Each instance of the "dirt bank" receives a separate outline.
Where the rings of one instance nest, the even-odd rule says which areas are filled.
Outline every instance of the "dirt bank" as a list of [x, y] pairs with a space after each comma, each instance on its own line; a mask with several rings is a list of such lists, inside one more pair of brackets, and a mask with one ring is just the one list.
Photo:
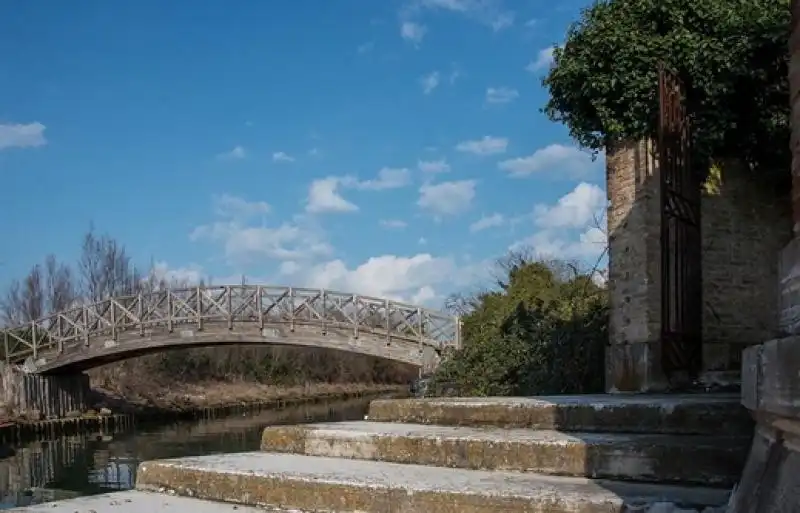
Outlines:
[[176, 383], [168, 386], [154, 387], [147, 387], [141, 390], [130, 389], [118, 390], [97, 387], [92, 390], [92, 403], [97, 411], [104, 409], [116, 413], [172, 412], [176, 413], [193, 411], [222, 409], [233, 406], [243, 406], [277, 402], [294, 402], [300, 399], [336, 399], [383, 392], [403, 392], [408, 390], [408, 386], [385, 384], [337, 384], [313, 383], [302, 386], [286, 387], [272, 386], [260, 383], [237, 381], [239, 382], [226, 382]]

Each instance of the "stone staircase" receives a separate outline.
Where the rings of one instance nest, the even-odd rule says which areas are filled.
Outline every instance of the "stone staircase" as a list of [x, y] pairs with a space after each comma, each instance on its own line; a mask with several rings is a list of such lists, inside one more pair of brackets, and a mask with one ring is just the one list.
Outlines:
[[[273, 511], [313, 511], [375, 513], [411, 512], [416, 513], [604, 513], [619, 512], [696, 510], [724, 505], [745, 464], [753, 424], [737, 395], [692, 395], [688, 396], [579, 396], [526, 398], [381, 400], [373, 402], [365, 421], [269, 427], [264, 430], [261, 451], [142, 463], [138, 471], [137, 490], [129, 500], [131, 511], [205, 511], [215, 500], [220, 511], [251, 506], [271, 507]], [[183, 505], [189, 496], [198, 508]], [[93, 506], [96, 513], [104, 513], [99, 504]]]

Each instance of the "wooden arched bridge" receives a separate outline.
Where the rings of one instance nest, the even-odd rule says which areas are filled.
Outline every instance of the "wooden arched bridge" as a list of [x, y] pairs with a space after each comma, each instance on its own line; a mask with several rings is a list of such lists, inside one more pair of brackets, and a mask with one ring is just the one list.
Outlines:
[[457, 317], [417, 306], [385, 299], [317, 289], [247, 285], [210, 286], [158, 291], [108, 299], [92, 304], [86, 304], [19, 326], [3, 329], [1, 333], [6, 362], [14, 364], [24, 363], [28, 372], [48, 374], [74, 373], [107, 363], [167, 349], [234, 344], [269, 344], [328, 348], [375, 356], [429, 368], [436, 367], [443, 350], [460, 347], [460, 323]]

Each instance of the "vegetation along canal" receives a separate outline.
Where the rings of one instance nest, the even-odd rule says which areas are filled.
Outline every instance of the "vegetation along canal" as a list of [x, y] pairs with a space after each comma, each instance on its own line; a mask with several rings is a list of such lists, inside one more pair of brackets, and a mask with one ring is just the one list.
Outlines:
[[0, 510], [61, 499], [128, 489], [134, 487], [137, 465], [144, 460], [258, 450], [261, 432], [266, 425], [349, 420], [361, 419], [366, 413], [370, 399], [355, 399], [348, 401], [302, 405], [279, 410], [270, 410], [217, 418], [163, 425], [141, 425], [127, 432], [86, 434], [30, 443], [12, 450], [5, 448], [6, 453], [0, 461]]

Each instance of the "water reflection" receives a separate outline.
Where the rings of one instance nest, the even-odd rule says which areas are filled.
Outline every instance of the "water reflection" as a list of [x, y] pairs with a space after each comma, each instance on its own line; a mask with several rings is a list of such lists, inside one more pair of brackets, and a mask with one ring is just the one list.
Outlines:
[[11, 451], [12, 455], [0, 460], [0, 510], [80, 496], [130, 489], [135, 483], [137, 466], [143, 460], [258, 450], [261, 432], [266, 425], [349, 420], [361, 419], [366, 412], [369, 400], [354, 400], [345, 402], [309, 405], [222, 418], [212, 418], [190, 423], [179, 423], [152, 428], [140, 428], [125, 432], [106, 432], [35, 442]]

